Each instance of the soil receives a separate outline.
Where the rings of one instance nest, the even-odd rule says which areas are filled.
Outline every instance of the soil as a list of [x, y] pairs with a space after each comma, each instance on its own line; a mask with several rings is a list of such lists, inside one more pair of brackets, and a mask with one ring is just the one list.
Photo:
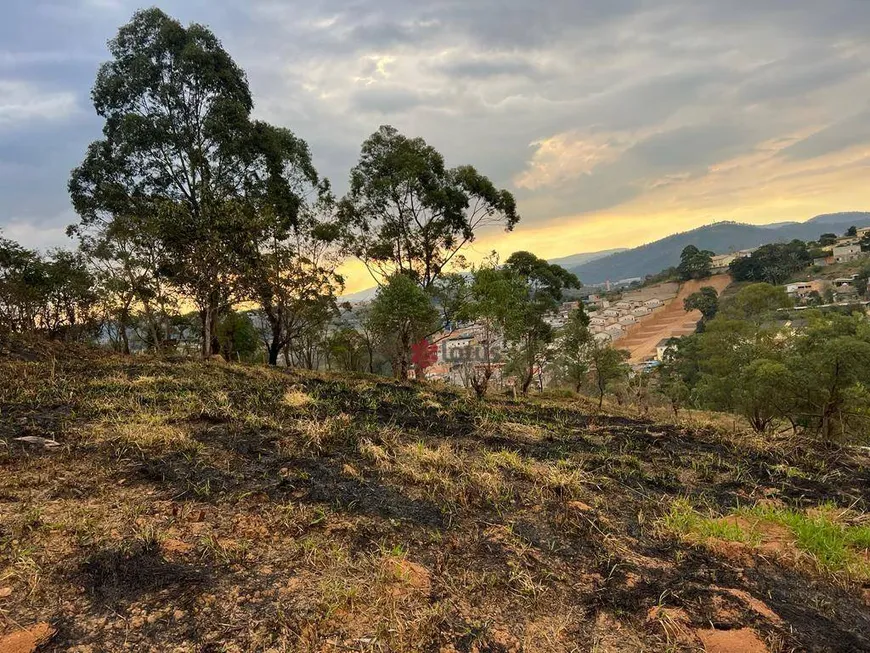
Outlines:
[[[585, 411], [581, 402], [495, 398], [482, 403], [451, 388], [399, 384], [370, 376], [296, 373], [235, 366], [107, 358], [56, 362], [20, 361], [0, 363], [0, 568], [0, 629], [0, 652], [10, 636], [34, 624], [48, 624], [58, 632], [40, 651], [378, 651], [534, 652], [603, 651], [870, 651], [870, 611], [861, 582], [825, 574], [790, 554], [795, 545], [782, 531], [764, 531], [762, 547], [722, 542], [693, 542], [665, 529], [662, 520], [677, 499], [720, 515], [774, 496], [785, 505], [808, 510], [829, 502], [865, 514], [870, 502], [870, 460], [866, 453], [810, 451], [768, 443], [762, 446], [738, 434]], [[52, 438], [62, 446], [40, 449], [14, 441], [25, 432]]]
[[628, 350], [631, 354], [630, 362], [639, 363], [655, 357], [657, 345], [663, 340], [693, 333], [702, 316], [698, 310], [686, 312], [682, 304], [687, 297], [705, 286], [714, 287], [720, 295], [732, 282], [731, 277], [725, 273], [702, 280], [694, 280], [683, 283], [676, 297], [664, 306], [641, 320], [630, 328], [615, 344], [621, 349]]
[[768, 653], [768, 649], [755, 632], [746, 628], [732, 630], [699, 630], [697, 634], [703, 645], [706, 653]]

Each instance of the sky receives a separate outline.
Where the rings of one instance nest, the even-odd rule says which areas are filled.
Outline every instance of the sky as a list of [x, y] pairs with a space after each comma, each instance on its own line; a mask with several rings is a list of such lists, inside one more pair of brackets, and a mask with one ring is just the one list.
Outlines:
[[[409, 136], [421, 136], [443, 153], [449, 165], [471, 164], [516, 195], [522, 220], [511, 235], [494, 228], [479, 235], [468, 258], [526, 249], [546, 258], [642, 244], [676, 232], [722, 220], [763, 223], [808, 219], [820, 213], [870, 209], [870, 0], [365, 0], [170, 0], [158, 6], [181, 21], [208, 24], [249, 77], [257, 117], [289, 128], [310, 144], [318, 170], [342, 193], [363, 140], [382, 124], [391, 124]], [[67, 176], [102, 129], [89, 98], [98, 65], [108, 57], [106, 43], [142, 4], [120, 0], [3, 0], [0, 24], [0, 230], [28, 247], [71, 246], [64, 227], [76, 221], [66, 190]], [[348, 293], [372, 285], [358, 266], [348, 265]]]

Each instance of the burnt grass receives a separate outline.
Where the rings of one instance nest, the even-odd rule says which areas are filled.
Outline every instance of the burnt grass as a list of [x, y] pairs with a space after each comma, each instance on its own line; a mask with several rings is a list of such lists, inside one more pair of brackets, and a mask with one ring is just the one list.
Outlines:
[[[829, 503], [866, 514], [870, 500], [870, 460], [850, 450], [830, 451], [757, 440], [713, 426], [688, 427], [622, 414], [599, 414], [583, 399], [474, 400], [463, 392], [438, 386], [404, 385], [365, 375], [316, 374], [214, 364], [92, 357], [81, 361], [0, 360], [0, 636], [41, 620], [59, 629], [46, 651], [116, 651], [680, 651], [703, 650], [693, 631], [752, 629], [771, 651], [870, 651], [870, 585], [822, 572], [805, 559], [687, 541], [660, 526], [673, 501], [683, 499], [713, 514], [771, 499], [802, 510]], [[62, 445], [50, 450], [15, 441], [24, 434], [52, 438]], [[649, 616], [663, 611], [683, 615], [675, 621]]]

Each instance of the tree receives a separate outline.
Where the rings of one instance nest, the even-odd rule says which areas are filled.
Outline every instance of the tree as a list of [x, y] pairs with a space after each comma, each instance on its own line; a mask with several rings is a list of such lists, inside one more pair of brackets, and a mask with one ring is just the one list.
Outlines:
[[836, 244], [838, 238], [836, 234], [830, 233], [825, 233], [820, 236], [818, 242], [819, 246], [823, 248], [827, 248], [832, 246]]
[[216, 334], [222, 356], [229, 362], [236, 360], [251, 360], [259, 348], [259, 338], [256, 330], [248, 315], [242, 312], [231, 311], [222, 317], [217, 326]]
[[697, 310], [701, 312], [705, 322], [714, 318], [719, 309], [718, 293], [714, 287], [706, 286], [684, 299], [684, 307], [687, 312]]
[[218, 317], [239, 300], [240, 262], [251, 256], [259, 237], [248, 237], [262, 227], [263, 218], [289, 223], [295, 220], [300, 204], [293, 177], [286, 172], [297, 152], [287, 132], [249, 119], [253, 103], [244, 73], [231, 59], [212, 32], [197, 23], [185, 27], [155, 8], [137, 12], [108, 45], [113, 58], [100, 68], [92, 94], [95, 110], [105, 121], [104, 138], [91, 144], [81, 165], [72, 172], [69, 187], [74, 206], [81, 217], [80, 230], [93, 233], [96, 240], [110, 239], [115, 220], [128, 221], [136, 231], [140, 221], [153, 227], [162, 246], [160, 267], [169, 279], [198, 305], [202, 323], [202, 355], [211, 355]]
[[338, 313], [337, 297], [343, 287], [343, 277], [336, 271], [341, 261], [333, 244], [335, 240], [334, 225], [322, 218], [320, 214], [314, 213], [300, 218], [287, 232], [280, 231], [264, 237], [251, 258], [246, 262], [244, 270], [245, 283], [252, 298], [258, 302], [261, 322], [266, 328], [261, 331], [270, 365], [276, 365], [281, 352], [326, 317]]
[[55, 250], [44, 256], [22, 247], [17, 243], [0, 237], [0, 331], [15, 332], [40, 332], [52, 339], [74, 340], [95, 335], [99, 326], [95, 309], [97, 298], [94, 288], [94, 280], [81, 255], [63, 250]]
[[327, 343], [330, 361], [336, 368], [346, 371], [358, 372], [366, 370], [367, 359], [366, 344], [361, 333], [352, 327], [345, 325], [330, 333]]
[[[850, 436], [866, 436], [870, 424], [870, 329], [863, 315], [857, 314], [850, 316], [815, 312], [810, 315], [808, 327], [795, 338], [791, 355], [787, 362], [793, 381], [792, 393], [796, 399], [795, 421], [827, 443], [845, 439]], [[778, 392], [784, 392], [781, 384]]]
[[400, 380], [407, 380], [410, 367], [411, 345], [429, 335], [438, 314], [427, 293], [417, 284], [416, 280], [406, 274], [396, 273], [388, 279], [387, 283], [379, 289], [375, 298], [372, 302], [369, 323], [385, 344], [391, 359], [394, 375]]
[[557, 309], [563, 296], [563, 291], [568, 288], [580, 288], [581, 284], [575, 275], [528, 252], [520, 251], [511, 255], [506, 262], [507, 270], [521, 279], [526, 289], [525, 297], [510, 321], [506, 325], [506, 337], [513, 347], [512, 364], [518, 370], [522, 393], [526, 394], [533, 380], [536, 368], [540, 369], [542, 355], [553, 338], [553, 330], [545, 318]]
[[711, 273], [713, 252], [705, 250], [699, 250], [695, 245], [688, 245], [683, 250], [680, 257], [681, 261], [677, 268], [680, 279], [685, 281], [695, 279], [700, 279], [709, 277]]
[[519, 219], [514, 198], [508, 191], [497, 189], [490, 180], [470, 166], [448, 169], [441, 154], [420, 138], [409, 139], [390, 126], [383, 126], [363, 143], [359, 163], [351, 170], [350, 190], [341, 203], [346, 250], [361, 259], [378, 282], [383, 282], [398, 273], [411, 277], [425, 289], [431, 288], [466, 245], [474, 240], [476, 232], [487, 225], [502, 224], [510, 231]]
[[510, 268], [498, 268], [498, 259], [492, 256], [482, 265], [473, 270], [472, 279], [458, 314], [459, 320], [475, 323], [480, 330], [478, 340], [480, 347], [480, 360], [468, 360], [468, 380], [478, 399], [483, 398], [487, 391], [496, 366], [500, 361], [500, 351], [499, 344], [511, 323], [521, 311], [527, 296], [527, 289], [523, 278]]
[[787, 390], [791, 382], [789, 369], [780, 361], [759, 358], [751, 361], [738, 372], [733, 392], [733, 409], [745, 417], [755, 432], [762, 433], [767, 431], [776, 418], [788, 416], [791, 412]]
[[719, 312], [727, 319], [760, 322], [765, 320], [778, 309], [793, 307], [793, 303], [787, 294], [785, 288], [771, 285], [766, 283], [756, 283], [743, 288], [735, 295], [723, 304]]
[[798, 239], [786, 244], [782, 243], [763, 245], [749, 256], [736, 259], [729, 266], [731, 275], [735, 281], [765, 282], [774, 285], [780, 285], [795, 273], [803, 269], [813, 261], [806, 244]]
[[566, 324], [561, 331], [561, 339], [559, 343], [557, 363], [558, 376], [571, 384], [575, 391], [579, 392], [588, 378], [590, 366], [589, 357], [589, 351], [592, 341], [592, 336], [588, 327], [590, 321], [582, 306], [571, 313]]
[[37, 315], [40, 302], [40, 290], [38, 286], [43, 274], [42, 261], [36, 252], [23, 248], [16, 242], [0, 237], [0, 329], [9, 332], [22, 332], [35, 330], [37, 326]]
[[849, 227], [846, 231], [844, 235], [846, 237], [856, 237], [857, 235], [857, 227], [853, 225]]
[[607, 344], [599, 343], [593, 340], [589, 350], [589, 366], [592, 373], [593, 380], [598, 396], [598, 409], [602, 409], [604, 396], [613, 383], [627, 381], [630, 369], [626, 362], [630, 356], [629, 352], [613, 348]]
[[668, 348], [661, 364], [655, 370], [657, 376], [656, 390], [667, 399], [674, 414], [675, 420], [679, 415], [679, 410], [689, 402], [691, 389], [685, 378], [684, 373], [680, 366], [686, 359], [678, 353], [678, 345], [673, 345]]

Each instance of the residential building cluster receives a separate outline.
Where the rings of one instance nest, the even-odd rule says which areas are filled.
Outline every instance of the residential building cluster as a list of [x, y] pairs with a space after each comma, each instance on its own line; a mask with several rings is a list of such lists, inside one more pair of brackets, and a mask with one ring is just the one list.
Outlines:
[[844, 236], [837, 239], [831, 247], [831, 251], [829, 255], [814, 259], [813, 264], [818, 267], [823, 267], [839, 263], [847, 263], [870, 256], [870, 252], [862, 251], [861, 241], [870, 234], [870, 227], [857, 228], [854, 236]]
[[624, 299], [614, 302], [602, 301], [599, 309], [588, 312], [590, 319], [590, 330], [597, 341], [602, 343], [615, 341], [622, 337], [629, 328], [665, 305], [664, 300], [657, 298], [639, 299]]

